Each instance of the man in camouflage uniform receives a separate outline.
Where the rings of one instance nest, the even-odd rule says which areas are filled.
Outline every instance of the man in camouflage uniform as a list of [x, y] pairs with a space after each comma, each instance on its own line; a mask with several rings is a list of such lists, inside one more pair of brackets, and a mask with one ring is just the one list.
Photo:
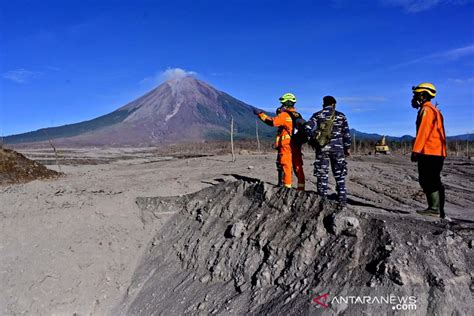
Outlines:
[[347, 202], [347, 197], [345, 185], [345, 178], [347, 171], [345, 157], [350, 155], [351, 137], [349, 128], [346, 116], [342, 113], [335, 110], [336, 104], [335, 98], [331, 96], [325, 96], [323, 99], [323, 109], [313, 114], [306, 127], [309, 131], [309, 135], [313, 135], [324, 122], [333, 119], [332, 131], [330, 131], [330, 140], [328, 144], [322, 147], [318, 146], [315, 147], [316, 155], [316, 159], [314, 163], [314, 174], [317, 178], [317, 188], [318, 194], [324, 197], [327, 196], [329, 165], [331, 163], [332, 172], [336, 181], [336, 188], [338, 196], [338, 201], [344, 206]]

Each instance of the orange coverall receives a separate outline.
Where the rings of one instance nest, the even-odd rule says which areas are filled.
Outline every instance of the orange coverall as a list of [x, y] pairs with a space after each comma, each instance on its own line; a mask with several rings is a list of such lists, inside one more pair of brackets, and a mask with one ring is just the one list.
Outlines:
[[283, 110], [280, 114], [275, 117], [270, 117], [263, 112], [258, 115], [263, 122], [271, 126], [280, 127], [275, 142], [275, 146], [278, 148], [278, 152], [280, 156], [280, 160], [283, 170], [284, 175], [283, 178], [283, 183], [285, 187], [291, 188], [292, 182], [292, 168], [294, 171], [298, 180], [298, 190], [305, 190], [305, 178], [303, 168], [303, 162], [302, 158], [301, 147], [293, 144], [292, 145], [291, 138], [293, 131], [293, 125], [291, 117], [286, 111], [294, 111], [296, 110], [291, 108]]
[[445, 157], [447, 156], [446, 149], [446, 138], [443, 123], [443, 118], [441, 112], [430, 102], [425, 102], [419, 112], [417, 119], [417, 133], [413, 148], [413, 152], [425, 155], [440, 156]]

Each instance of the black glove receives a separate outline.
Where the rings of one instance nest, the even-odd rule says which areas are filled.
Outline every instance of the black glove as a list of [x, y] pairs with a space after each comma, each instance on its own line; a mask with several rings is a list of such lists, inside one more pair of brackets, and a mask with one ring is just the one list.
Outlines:
[[262, 113], [262, 111], [256, 108], [255, 109], [254, 107], [253, 112], [255, 115], [260, 115], [258, 114]]
[[412, 152], [411, 157], [411, 161], [413, 162], [417, 162], [418, 160], [418, 153]]

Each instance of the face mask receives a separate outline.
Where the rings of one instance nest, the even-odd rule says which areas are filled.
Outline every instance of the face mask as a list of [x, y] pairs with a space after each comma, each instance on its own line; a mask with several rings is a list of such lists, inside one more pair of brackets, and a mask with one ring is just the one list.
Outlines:
[[424, 102], [425, 101], [422, 95], [420, 94], [414, 94], [412, 100], [411, 99], [411, 104], [413, 108], [418, 109]]
[[284, 109], [294, 107], [294, 103], [290, 101], [286, 101], [285, 103], [282, 103], [282, 109]]

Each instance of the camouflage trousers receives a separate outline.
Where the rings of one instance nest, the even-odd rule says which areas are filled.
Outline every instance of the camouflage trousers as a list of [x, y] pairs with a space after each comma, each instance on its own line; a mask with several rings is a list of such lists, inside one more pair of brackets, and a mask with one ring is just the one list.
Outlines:
[[317, 190], [319, 195], [323, 196], [327, 196], [329, 172], [329, 164], [331, 164], [331, 168], [336, 182], [336, 189], [338, 196], [338, 201], [342, 203], [347, 203], [347, 196], [345, 184], [345, 177], [347, 174], [347, 165], [344, 154], [341, 152], [324, 152], [320, 151], [316, 153], [316, 159], [314, 163], [314, 174], [317, 178]]

